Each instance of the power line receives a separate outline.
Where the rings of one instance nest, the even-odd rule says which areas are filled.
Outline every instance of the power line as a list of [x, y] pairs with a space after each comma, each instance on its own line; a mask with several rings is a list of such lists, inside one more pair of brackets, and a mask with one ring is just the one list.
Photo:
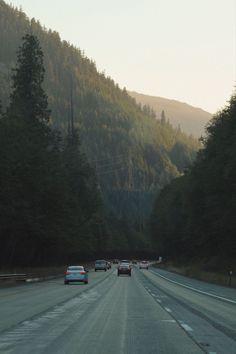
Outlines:
[[124, 170], [128, 169], [125, 167], [120, 167], [122, 168], [117, 169], [119, 168], [115, 169], [113, 169], [99, 172], [98, 170], [97, 175], [101, 175], [105, 174], [114, 173], [118, 171]]
[[128, 155], [124, 154], [120, 154], [120, 155], [108, 157], [100, 159], [97, 159], [89, 160], [90, 164], [91, 163], [95, 162], [96, 163], [103, 161], [108, 161], [118, 159]]

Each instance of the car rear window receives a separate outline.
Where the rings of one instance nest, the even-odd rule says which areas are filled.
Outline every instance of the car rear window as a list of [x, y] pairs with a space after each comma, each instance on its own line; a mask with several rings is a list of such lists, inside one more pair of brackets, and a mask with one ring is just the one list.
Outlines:
[[71, 266], [67, 268], [69, 269], [67, 270], [73, 271], [77, 271], [84, 270], [84, 267], [82, 266]]
[[94, 263], [99, 264], [101, 264], [99, 265], [106, 263], [106, 261], [100, 260], [99, 260]]

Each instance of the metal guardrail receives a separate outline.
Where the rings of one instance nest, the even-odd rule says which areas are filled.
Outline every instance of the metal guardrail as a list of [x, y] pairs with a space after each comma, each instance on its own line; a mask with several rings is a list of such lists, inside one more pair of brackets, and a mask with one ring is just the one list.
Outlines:
[[[4, 285], [4, 282], [10, 281], [14, 282], [19, 281], [23, 281], [27, 283], [43, 281], [45, 281], [49, 280], [63, 277], [66, 266], [58, 270], [50, 269], [51, 268], [45, 269], [39, 269], [35, 270], [31, 268], [26, 272], [28, 273], [5, 273], [0, 274], [0, 284]], [[93, 267], [94, 263], [92, 262], [84, 264], [90, 271]]]
[[27, 275], [22, 273], [15, 273], [13, 274], [0, 274], [0, 281], [9, 280], [13, 280], [18, 281], [16, 280], [26, 281], [27, 277]]

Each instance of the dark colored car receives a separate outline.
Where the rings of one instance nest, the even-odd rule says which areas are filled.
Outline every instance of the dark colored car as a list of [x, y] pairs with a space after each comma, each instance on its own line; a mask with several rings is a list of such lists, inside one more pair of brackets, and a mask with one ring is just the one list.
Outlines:
[[107, 271], [107, 261], [105, 260], [96, 260], [95, 265], [95, 272], [98, 270], [102, 270]]
[[131, 276], [131, 267], [129, 263], [122, 263], [118, 266], [117, 271], [117, 275], [120, 276], [121, 274], [125, 274]]

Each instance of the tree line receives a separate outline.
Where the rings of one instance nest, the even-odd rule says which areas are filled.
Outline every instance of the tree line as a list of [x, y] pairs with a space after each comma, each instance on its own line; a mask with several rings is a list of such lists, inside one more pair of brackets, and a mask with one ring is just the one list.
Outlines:
[[212, 260], [214, 264], [226, 265], [235, 264], [236, 246], [236, 160], [236, 94], [233, 94], [227, 106], [216, 114], [206, 129], [207, 136], [202, 140], [203, 147], [198, 153], [196, 161], [190, 169], [186, 170], [184, 176], [174, 180], [162, 190], [155, 204], [150, 221], [150, 233], [153, 245], [158, 252], [168, 258], [187, 261], [195, 259]]

